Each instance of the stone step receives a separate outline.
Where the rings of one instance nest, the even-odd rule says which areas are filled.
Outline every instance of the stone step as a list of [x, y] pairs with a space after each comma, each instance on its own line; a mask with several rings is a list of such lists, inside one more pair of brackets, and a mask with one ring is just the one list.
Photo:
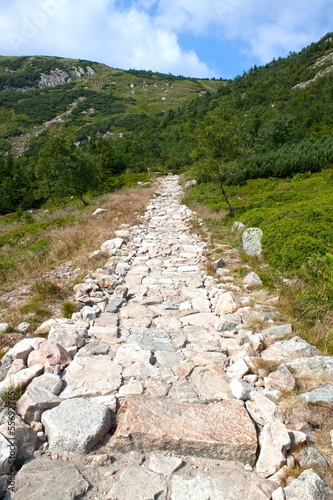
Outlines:
[[110, 443], [113, 450], [124, 452], [132, 451], [167, 450], [178, 454], [193, 455], [229, 461], [233, 460], [252, 465], [255, 463], [258, 442], [255, 427], [241, 401], [231, 400], [209, 405], [176, 403], [172, 400], [164, 398], [156, 398], [144, 395], [133, 395], [127, 397], [118, 413], [118, 420], [117, 429]]

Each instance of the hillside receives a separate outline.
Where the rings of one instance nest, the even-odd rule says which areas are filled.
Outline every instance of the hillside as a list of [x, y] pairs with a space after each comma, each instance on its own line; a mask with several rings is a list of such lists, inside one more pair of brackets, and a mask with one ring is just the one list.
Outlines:
[[145, 71], [125, 71], [109, 67], [95, 62], [48, 57], [0, 57], [0, 101], [2, 109], [0, 123], [0, 146], [7, 151], [12, 146], [11, 150], [16, 156], [29, 146], [29, 141], [51, 127], [52, 133], [60, 133], [63, 128], [76, 142], [98, 133], [111, 135], [135, 129], [149, 117], [157, 114], [161, 116], [171, 108], [176, 108], [196, 95], [202, 95], [217, 88], [217, 81], [189, 79]]

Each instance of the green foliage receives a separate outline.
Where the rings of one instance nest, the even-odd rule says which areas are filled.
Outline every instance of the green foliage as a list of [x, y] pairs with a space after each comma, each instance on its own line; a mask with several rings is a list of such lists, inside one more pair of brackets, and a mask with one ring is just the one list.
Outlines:
[[39, 299], [44, 300], [55, 297], [56, 296], [60, 296], [62, 292], [60, 288], [56, 284], [49, 280], [45, 278], [39, 278], [34, 281], [34, 282], [31, 288], [32, 293], [36, 295]]
[[62, 314], [64, 318], [69, 318], [69, 320], [76, 311], [76, 308], [74, 303], [70, 302], [64, 302], [61, 309], [62, 310]]

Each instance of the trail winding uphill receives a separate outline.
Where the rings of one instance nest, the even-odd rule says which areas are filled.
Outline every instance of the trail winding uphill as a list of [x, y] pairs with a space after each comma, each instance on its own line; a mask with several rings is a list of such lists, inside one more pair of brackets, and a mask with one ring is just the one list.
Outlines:
[[[332, 498], [332, 491], [311, 467], [286, 487], [283, 480], [287, 466], [295, 464], [295, 450], [308, 444], [309, 436], [299, 429], [289, 429], [274, 401], [284, 392], [295, 389], [295, 375], [321, 370], [328, 376], [333, 374], [333, 358], [318, 356], [315, 348], [293, 334], [291, 325], [282, 324], [273, 299], [262, 287], [259, 277], [249, 269], [244, 279], [238, 281], [225, 265], [219, 270], [219, 280], [205, 274], [205, 243], [189, 229], [193, 213], [179, 202], [182, 194], [177, 176], [170, 175], [158, 180], [158, 189], [149, 206], [140, 226], [122, 228], [102, 248], [110, 253], [110, 260], [75, 287], [75, 297], [81, 309], [71, 320], [55, 319], [44, 323], [36, 332], [37, 338], [23, 340], [8, 352], [3, 360], [1, 390], [25, 383], [27, 390], [15, 406], [17, 427], [25, 437], [24, 443], [16, 443], [17, 463], [23, 466], [12, 482], [16, 490], [12, 499], [70, 499], [75, 498], [125, 500], [204, 500], [317, 499]], [[10, 476], [10, 457], [5, 458], [7, 412], [3, 410], [1, 420], [2, 473]], [[227, 246], [222, 257], [228, 263]], [[272, 366], [270, 373], [259, 367]], [[37, 335], [48, 334], [48, 340]]]

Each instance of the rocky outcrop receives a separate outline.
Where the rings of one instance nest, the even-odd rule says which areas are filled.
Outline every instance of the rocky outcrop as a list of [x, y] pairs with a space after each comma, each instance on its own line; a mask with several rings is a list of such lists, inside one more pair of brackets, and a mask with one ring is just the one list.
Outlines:
[[[305, 471], [295, 480], [289, 478], [286, 488], [282, 480], [288, 467], [297, 463], [312, 467], [330, 465], [331, 458], [309, 443], [313, 438], [308, 418], [293, 427], [279, 408], [279, 397], [295, 388], [299, 379], [313, 378], [318, 384], [298, 398], [302, 405], [331, 405], [333, 357], [320, 355], [315, 348], [295, 335], [291, 324], [282, 324], [275, 300], [263, 288], [260, 278], [247, 267], [242, 275], [232, 272], [227, 247], [215, 267], [217, 277], [208, 276], [204, 273], [206, 244], [189, 231], [193, 213], [178, 201], [182, 193], [177, 176], [158, 179], [158, 189], [139, 225], [119, 228], [98, 251], [110, 259], [73, 288], [78, 311], [70, 319], [56, 318], [41, 325], [35, 333], [49, 338], [25, 338], [6, 353], [1, 365], [2, 387], [11, 409], [1, 411], [0, 437], [3, 453], [2, 474], [11, 474], [13, 464], [23, 466], [16, 476], [16, 498], [94, 498], [141, 499], [156, 498], [169, 500], [219, 498], [246, 500], [290, 498], [323, 499], [332, 492], [321, 477], [312, 471]], [[10, 436], [5, 432], [12, 418], [23, 436], [8, 453]], [[23, 386], [28, 387], [16, 403], [12, 388]]]
[[83, 68], [78, 66], [79, 67], [74, 67], [68, 70], [60, 69], [59, 68], [51, 69], [49, 73], [41, 73], [40, 77], [39, 88], [54, 87], [65, 84], [70, 82], [74, 79], [79, 79], [86, 76], [90, 76], [95, 75], [95, 71], [89, 66]]

